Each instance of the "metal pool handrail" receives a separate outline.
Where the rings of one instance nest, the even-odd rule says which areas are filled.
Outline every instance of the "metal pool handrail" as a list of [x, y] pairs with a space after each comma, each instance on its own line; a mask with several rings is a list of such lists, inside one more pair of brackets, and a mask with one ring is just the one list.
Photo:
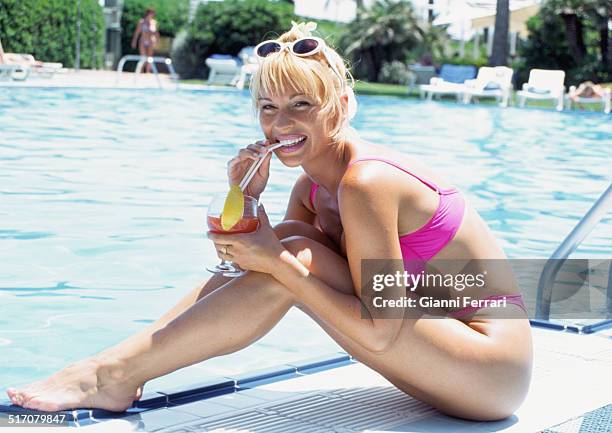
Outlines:
[[[157, 68], [156, 63], [161, 63], [167, 66], [171, 76], [171, 78], [176, 84], [176, 89], [179, 86], [178, 77], [173, 66], [171, 58], [156, 56], [126, 55], [125, 55], [120, 60], [117, 67], [116, 85], [118, 84], [126, 62], [133, 61], [138, 61], [135, 72], [136, 74], [141, 73], [144, 63], [150, 63], [159, 87], [162, 88], [162, 87]], [[134, 75], [134, 80], [136, 79], [136, 75]]]
[[612, 206], [612, 182], [591, 208], [587, 212], [559, 246], [552, 254], [544, 267], [539, 279], [538, 285], [536, 307], [536, 319], [545, 320], [549, 320], [553, 285], [557, 274], [567, 258], [573, 253], [586, 237], [603, 218]]

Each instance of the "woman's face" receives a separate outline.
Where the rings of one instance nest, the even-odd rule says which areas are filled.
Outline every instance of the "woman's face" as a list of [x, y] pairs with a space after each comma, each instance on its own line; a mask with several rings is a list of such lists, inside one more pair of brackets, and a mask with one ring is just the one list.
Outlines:
[[329, 143], [330, 139], [325, 128], [325, 124], [320, 117], [320, 108], [316, 100], [291, 88], [283, 94], [271, 95], [262, 95], [258, 101], [259, 116], [260, 124], [266, 138], [273, 143], [284, 140], [299, 139], [300, 141], [293, 145], [275, 150], [277, 157], [286, 165], [292, 167], [299, 166], [305, 160], [316, 154], [322, 145]]

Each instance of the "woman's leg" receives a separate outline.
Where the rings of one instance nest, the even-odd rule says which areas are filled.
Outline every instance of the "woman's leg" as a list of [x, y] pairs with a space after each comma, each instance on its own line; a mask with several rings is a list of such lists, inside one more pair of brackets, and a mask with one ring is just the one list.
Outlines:
[[[234, 279], [203, 298], [150, 337], [111, 349], [98, 358], [99, 367], [93, 378], [91, 368], [80, 376], [74, 372], [33, 385], [19, 394], [20, 401], [27, 407], [49, 410], [72, 407], [112, 407], [116, 410], [129, 406], [134, 394], [126, 391], [128, 387], [205, 359], [238, 350], [252, 343], [269, 331], [295, 302], [290, 292], [269, 275], [251, 272], [243, 277]], [[509, 415], [521, 402], [528, 388], [530, 369], [528, 324], [523, 320], [483, 320], [468, 324], [452, 319], [405, 319], [397, 340], [391, 349], [383, 353], [370, 352], [343, 335], [311, 311], [306, 310], [347, 352], [383, 375], [402, 390], [452, 415], [476, 419], [499, 419]], [[352, 279], [345, 259], [319, 243], [304, 237], [283, 239], [285, 246], [303, 262], [312, 273], [332, 287], [347, 293], [353, 293]]]
[[[177, 317], [202, 298], [231, 280], [231, 278], [216, 274], [199, 286], [195, 288], [185, 296], [171, 309], [155, 322], [141, 332], [141, 334], [150, 334], [163, 327], [168, 323]], [[337, 250], [336, 246], [326, 235], [316, 228], [311, 225], [301, 221], [293, 220], [288, 220], [277, 224], [274, 228], [277, 238], [281, 240], [287, 238], [294, 236], [300, 236], [311, 239], [322, 244], [335, 251]]]
[[[113, 376], [104, 368], [99, 369], [98, 360], [109, 358], [104, 354], [122, 352], [120, 351], [135, 352], [134, 347], [140, 347], [143, 341], [151, 340], [154, 333], [163, 328], [186, 311], [200, 300], [233, 279], [214, 274], [212, 277], [183, 297], [178, 303], [155, 322], [138, 333], [125, 340], [117, 346], [109, 349], [96, 356], [71, 365], [52, 377], [61, 376], [60, 381], [67, 381], [72, 380], [74, 376]], [[333, 243], [322, 232], [311, 225], [300, 221], [289, 220], [277, 224], [274, 229], [279, 239], [296, 235], [303, 236], [333, 248]], [[125, 387], [120, 387], [109, 392], [118, 397], [118, 403], [110, 400], [106, 403], [109, 408], [115, 406], [120, 407], [128, 400], [140, 398], [144, 381], [136, 384], [136, 389], [132, 389], [135, 384], [132, 383]], [[8, 394], [14, 404], [24, 404], [26, 396], [9, 388]], [[43, 382], [33, 383], [34, 388]], [[38, 391], [42, 392], [38, 386]]]
[[[149, 38], [148, 43], [148, 44], [145, 48], [146, 56], [151, 57], [154, 55], [153, 45], [151, 40]], [[146, 65], [146, 71], [147, 73], [151, 73], [152, 72], [152, 68], [151, 64], [147, 62]]]
[[[138, 341], [147, 336], [151, 336], [154, 332], [162, 328], [181, 314], [198, 301], [231, 280], [233, 278], [225, 277], [219, 274], [215, 274], [201, 285], [195, 288], [185, 296], [172, 308], [154, 323], [147, 327], [139, 333], [129, 338], [125, 343], [129, 345], [131, 341]], [[311, 225], [301, 221], [291, 220], [287, 220], [275, 225], [274, 230], [278, 239], [288, 238], [292, 236], [300, 236], [308, 238], [327, 246], [331, 249], [336, 249], [335, 245], [326, 235], [316, 228]], [[142, 389], [145, 383], [141, 383], [136, 392], [135, 399], [139, 399], [142, 394]]]
[[[145, 44], [143, 40], [143, 36], [141, 35], [139, 39], [138, 45], [139, 49], [139, 55], [142, 56], [146, 56], [146, 49]], [[145, 73], [148, 72], [147, 65], [148, 67], [148, 62], [145, 62], [143, 68]]]

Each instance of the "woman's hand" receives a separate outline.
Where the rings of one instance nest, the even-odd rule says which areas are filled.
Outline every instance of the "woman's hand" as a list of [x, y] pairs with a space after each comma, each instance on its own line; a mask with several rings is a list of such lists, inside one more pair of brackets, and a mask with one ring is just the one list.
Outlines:
[[[228, 177], [231, 185], [239, 184], [251, 166], [259, 160], [266, 152], [266, 146], [270, 143], [266, 140], [261, 140], [240, 150], [237, 156], [228, 162]], [[247, 195], [258, 199], [261, 194], [265, 189], [269, 176], [270, 161], [272, 156], [272, 151], [265, 156], [265, 159], [243, 192]]]
[[243, 269], [248, 270], [271, 274], [275, 267], [278, 266], [278, 260], [281, 254], [285, 249], [277, 237], [270, 224], [263, 205], [258, 206], [259, 225], [257, 230], [251, 233], [237, 234], [217, 234], [210, 232], [207, 233], [208, 238], [214, 242], [218, 257], [221, 259], [232, 261]]

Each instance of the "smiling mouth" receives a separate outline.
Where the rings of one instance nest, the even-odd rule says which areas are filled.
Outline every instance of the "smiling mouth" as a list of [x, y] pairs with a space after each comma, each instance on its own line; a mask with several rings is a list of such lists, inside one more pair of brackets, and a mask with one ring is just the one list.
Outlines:
[[290, 139], [284, 140], [279, 140], [279, 142], [277, 142], [283, 146], [281, 147], [291, 147], [297, 144], [299, 144], [306, 140], [307, 137], [301, 137], [299, 138]]
[[280, 153], [287, 154], [294, 152], [300, 149], [304, 144], [308, 137], [299, 137], [301, 138], [296, 138], [280, 141], [283, 145], [277, 149]]

